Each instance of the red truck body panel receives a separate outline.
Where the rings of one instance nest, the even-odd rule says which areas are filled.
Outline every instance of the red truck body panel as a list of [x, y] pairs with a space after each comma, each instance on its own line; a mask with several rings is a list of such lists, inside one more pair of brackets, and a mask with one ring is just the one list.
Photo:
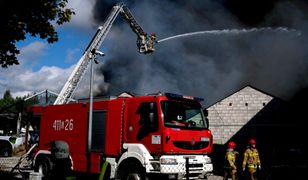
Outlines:
[[112, 101], [100, 102], [101, 103], [109, 103], [108, 109], [105, 110], [108, 111], [107, 116], [108, 119], [106, 123], [106, 133], [105, 137], [101, 137], [105, 139], [105, 149], [104, 153], [108, 156], [115, 157], [119, 156], [121, 154], [122, 140], [122, 128], [122, 106], [124, 106], [124, 100], [126, 99], [121, 98], [120, 99], [110, 100]]

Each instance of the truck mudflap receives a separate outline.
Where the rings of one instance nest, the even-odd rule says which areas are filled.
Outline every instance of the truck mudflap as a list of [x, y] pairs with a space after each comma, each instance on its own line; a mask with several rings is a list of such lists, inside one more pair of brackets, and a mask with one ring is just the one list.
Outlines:
[[150, 165], [145, 169], [147, 169], [147, 173], [156, 173], [168, 175], [173, 179], [186, 179], [187, 175], [190, 179], [202, 179], [206, 177], [208, 175], [212, 173], [213, 169], [213, 165], [211, 162], [211, 158], [206, 155], [164, 155], [162, 156], [161, 156], [159, 161], [151, 161]]

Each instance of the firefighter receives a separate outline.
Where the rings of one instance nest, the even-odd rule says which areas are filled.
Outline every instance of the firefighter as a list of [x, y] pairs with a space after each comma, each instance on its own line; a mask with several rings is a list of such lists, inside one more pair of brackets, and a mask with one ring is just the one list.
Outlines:
[[53, 165], [53, 167], [50, 180], [51, 179], [64, 180], [69, 179], [73, 179], [75, 178], [71, 177], [72, 171], [72, 164], [69, 153], [69, 145], [64, 141], [53, 141], [52, 144], [51, 150], [51, 154]]
[[236, 157], [238, 153], [239, 152], [235, 151], [236, 145], [233, 141], [230, 141], [228, 144], [228, 149], [226, 151], [225, 157], [224, 174], [224, 180], [227, 180], [229, 175], [231, 175], [232, 179], [232, 180], [236, 180], [237, 178], [237, 172], [236, 161]]
[[139, 49], [140, 54], [141, 53], [144, 53], [148, 51], [148, 47], [146, 46], [148, 46], [148, 42], [147, 33], [144, 32], [142, 33], [141, 34], [137, 40], [137, 45]]
[[155, 51], [154, 46], [154, 45], [157, 41], [156, 42], [156, 37], [155, 33], [151, 33], [151, 36], [149, 37], [148, 48], [149, 50], [154, 51]]
[[244, 153], [244, 157], [242, 166], [243, 168], [243, 172], [247, 169], [247, 170], [249, 174], [249, 178], [250, 180], [254, 180], [256, 175], [257, 169], [261, 170], [261, 162], [259, 156], [258, 150], [256, 148], [256, 142], [254, 139], [250, 139], [249, 142], [249, 146], [245, 152]]

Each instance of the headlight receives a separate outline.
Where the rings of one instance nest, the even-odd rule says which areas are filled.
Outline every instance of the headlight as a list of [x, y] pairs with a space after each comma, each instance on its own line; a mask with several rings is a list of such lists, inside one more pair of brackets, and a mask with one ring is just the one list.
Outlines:
[[210, 140], [210, 139], [206, 137], [202, 137], [201, 136], [200, 141], [205, 142], [209, 142]]
[[205, 159], [205, 163], [210, 164], [211, 162], [211, 158], [207, 156], [205, 156], [204, 159]]
[[173, 158], [161, 158], [160, 161], [161, 164], [172, 165], [176, 165], [177, 164], [177, 160]]

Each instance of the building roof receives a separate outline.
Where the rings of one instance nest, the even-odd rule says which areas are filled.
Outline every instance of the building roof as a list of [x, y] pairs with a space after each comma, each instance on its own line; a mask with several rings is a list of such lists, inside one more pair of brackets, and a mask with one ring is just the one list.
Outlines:
[[58, 94], [54, 92], [47, 89], [45, 90], [44, 90], [40, 92], [33, 94], [33, 95], [26, 98], [25, 99], [24, 101], [27, 101], [34, 100], [34, 105], [42, 105], [53, 104], [56, 99], [58, 96]]
[[234, 91], [227, 95], [221, 99], [220, 99], [214, 103], [207, 106], [210, 107], [223, 100], [241, 91], [246, 88], [251, 88], [257, 91], [262, 93], [263, 94], [270, 96], [276, 99], [282, 100], [282, 99], [275, 96], [269, 93], [262, 90], [251, 85], [246, 85], [242, 87], [237, 90]]

